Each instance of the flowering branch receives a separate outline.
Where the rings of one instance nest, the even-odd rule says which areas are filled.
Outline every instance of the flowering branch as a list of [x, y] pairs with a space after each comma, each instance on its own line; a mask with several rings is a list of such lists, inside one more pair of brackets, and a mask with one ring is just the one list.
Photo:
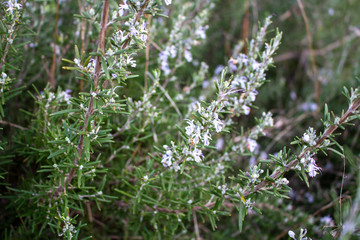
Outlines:
[[[109, 10], [109, 4], [108, 0], [105, 0], [103, 6], [101, 20], [101, 26], [98, 41], [98, 51], [100, 50], [101, 53], [104, 53], [105, 47], [105, 37], [106, 27]], [[93, 75], [94, 89], [95, 93], [99, 91], [99, 82], [101, 66], [101, 56], [97, 56], [96, 61], [95, 70]], [[90, 116], [93, 114], [93, 105], [94, 97], [92, 93], [90, 95], [88, 108], [84, 120], [84, 124], [82, 128], [82, 132], [86, 130], [88, 125]], [[78, 166], [78, 160], [81, 159], [82, 154], [84, 146], [84, 135], [82, 134], [80, 135], [79, 144], [77, 148], [78, 155], [78, 159], [76, 156], [73, 162], [74, 166]], [[76, 169], [72, 168], [66, 182], [70, 183], [72, 179], [75, 175]]]
[[[307, 147], [297, 158], [288, 163], [282, 171], [278, 170], [274, 171], [275, 172], [268, 177], [272, 179], [273, 180], [275, 180], [285, 173], [293, 169], [306, 154], [314, 149], [315, 149], [319, 148], [326, 139], [330, 137], [337, 128], [346, 122], [348, 118], [355, 114], [356, 110], [360, 107], [360, 99], [356, 99], [350, 106], [347, 111], [343, 114], [338, 123], [339, 124], [334, 124], [328, 127], [324, 132], [321, 137], [317, 140], [315, 145], [311, 147], [311, 146]], [[245, 197], [253, 193], [257, 192], [261, 190], [268, 185], [272, 183], [273, 182], [268, 180], [264, 180], [252, 188], [246, 190], [241, 194]]]

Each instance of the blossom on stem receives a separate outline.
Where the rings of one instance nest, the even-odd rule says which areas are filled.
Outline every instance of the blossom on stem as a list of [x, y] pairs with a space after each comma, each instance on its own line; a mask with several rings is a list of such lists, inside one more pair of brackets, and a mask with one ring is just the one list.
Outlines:
[[305, 134], [303, 135], [302, 140], [309, 144], [311, 146], [315, 146], [316, 144], [317, 139], [316, 132], [313, 128], [309, 127]]
[[21, 8], [21, 4], [17, 3], [17, 0], [10, 0], [4, 3], [8, 5], [8, 8], [5, 10], [8, 11], [12, 14], [13, 14], [14, 10], [20, 10]]

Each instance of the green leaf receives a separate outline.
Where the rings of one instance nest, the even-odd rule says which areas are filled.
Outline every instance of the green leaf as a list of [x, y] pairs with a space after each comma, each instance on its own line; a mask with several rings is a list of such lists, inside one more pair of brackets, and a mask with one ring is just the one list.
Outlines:
[[63, 110], [50, 114], [50, 116], [54, 116], [61, 115], [69, 113], [79, 112], [82, 110], [78, 109], [65, 109], [67, 110]]
[[49, 155], [47, 159], [50, 159], [63, 153], [67, 150], [65, 149], [61, 149]]
[[114, 189], [115, 191], [123, 195], [130, 197], [130, 198], [134, 198], [135, 197], [126, 192], [118, 189]]
[[102, 67], [105, 73], [107, 79], [110, 79], [110, 76], [109, 71], [107, 67], [107, 65], [104, 59], [102, 57], [101, 60]]
[[75, 54], [76, 58], [80, 60], [81, 58], [80, 57], [79, 50], [76, 44], [75, 47]]
[[246, 215], [246, 209], [245, 205], [242, 201], [239, 203], [239, 207], [238, 222], [238, 228], [239, 232], [242, 232], [244, 220]]

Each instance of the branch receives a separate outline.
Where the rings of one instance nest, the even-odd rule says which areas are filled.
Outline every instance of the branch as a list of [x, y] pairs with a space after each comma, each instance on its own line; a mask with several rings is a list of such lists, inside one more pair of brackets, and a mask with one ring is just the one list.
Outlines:
[[[149, 0], [145, 0], [145, 1], [142, 6], [140, 10], [138, 12], [133, 23], [134, 27], [136, 23], [136, 22], [140, 20], [140, 18], [144, 13], [145, 9], [149, 2]], [[127, 39], [125, 41], [122, 47], [121, 48], [121, 49], [125, 49], [129, 43], [131, 39], [131, 38], [130, 34]]]
[[[99, 35], [98, 50], [99, 53], [99, 49], [102, 53], [104, 52], [105, 42], [105, 34], [107, 21], [109, 10], [109, 4], [108, 0], [105, 0], [103, 6], [101, 20], [101, 27]], [[95, 70], [93, 75], [94, 85], [94, 91], [97, 92], [99, 87], [99, 83], [101, 66], [101, 58], [102, 57], [98, 56], [96, 57], [96, 61]], [[87, 110], [84, 121], [84, 124], [81, 130], [84, 131], [87, 129], [88, 124], [90, 116], [93, 114], [93, 103], [94, 97], [90, 94], [89, 103], [88, 110]], [[81, 158], [84, 146], [84, 135], [80, 135], [79, 144], [77, 148], [78, 156], [78, 158], [75, 158], [73, 163], [76, 166]], [[75, 168], [72, 168], [70, 173], [66, 180], [65, 178], [65, 183], [69, 184], [75, 175], [76, 171]], [[92, 89], [91, 92], [92, 94]]]
[[58, 22], [59, 8], [59, 4], [60, 0], [57, 0], [56, 5], [56, 11], [55, 22], [55, 26], [53, 38], [53, 50], [52, 61], [52, 65], [51, 69], [49, 82], [51, 87], [54, 88], [55, 88], [55, 78], [56, 60], [56, 43], [58, 27]]
[[[314, 148], [319, 148], [324, 141], [333, 134], [333, 132], [337, 129], [339, 125], [341, 125], [346, 122], [346, 121], [350, 116], [354, 115], [355, 111], [360, 107], [360, 99], [357, 99], [349, 108], [343, 115], [337, 125], [332, 125], [325, 130], [325, 131], [320, 138], [313, 147], [307, 147], [297, 158], [286, 165], [284, 171], [276, 171], [271, 175], [270, 176], [271, 179], [275, 180], [280, 177], [284, 173], [289, 171], [299, 163], [300, 159], [304, 157], [306, 153], [310, 151]], [[271, 181], [264, 180], [257, 185], [255, 186], [251, 189], [249, 189], [242, 193], [243, 197], [245, 197], [253, 193], [257, 192], [261, 190], [266, 186], [272, 183], [271, 182]]]

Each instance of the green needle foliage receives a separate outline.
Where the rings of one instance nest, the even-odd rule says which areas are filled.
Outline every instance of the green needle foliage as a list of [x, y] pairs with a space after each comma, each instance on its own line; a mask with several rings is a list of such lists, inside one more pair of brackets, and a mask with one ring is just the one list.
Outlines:
[[[253, 26], [253, 37], [235, 42], [226, 56], [221, 56], [222, 64], [213, 69], [207, 65], [216, 62], [202, 56], [205, 47], [213, 44], [206, 33], [214, 33], [210, 26], [223, 2], [213, 0], [183, 1], [160, 0], [30, 1], [9, 0], [0, 3], [0, 122], [4, 128], [0, 145], [0, 165], [1, 239], [213, 239], [223, 238], [228, 239], [310, 239], [310, 237], [351, 239], [355, 236], [359, 225], [360, 193], [358, 181], [346, 185], [343, 178], [336, 179], [335, 184], [341, 185], [340, 197], [336, 190], [329, 188], [331, 205], [312, 214], [301, 206], [291, 205], [290, 199], [297, 199], [297, 183], [305, 184], [311, 191], [319, 178], [327, 174], [327, 168], [321, 162], [322, 158], [348, 159], [353, 170], [351, 182], [358, 177], [358, 157], [350, 148], [339, 143], [338, 128], [346, 132], [359, 117], [360, 91], [355, 87], [344, 87], [344, 99], [348, 99], [348, 106], [340, 114], [334, 114], [326, 104], [315, 111], [317, 125], [311, 122], [305, 126], [297, 125], [295, 131], [281, 130], [281, 125], [292, 125], [285, 115], [287, 110], [273, 111], [267, 104], [256, 106], [258, 96], [261, 104], [267, 96], [271, 100], [269, 84], [275, 65], [274, 57], [287, 33], [271, 27], [274, 16], [267, 16]], [[335, 209], [333, 215], [320, 218], [319, 214], [331, 207]], [[250, 3], [244, 2], [242, 11], [246, 17]], [[285, 132], [291, 132], [285, 141], [280, 141]], [[347, 188], [346, 197], [342, 196], [344, 184]], [[243, 24], [243, 33], [250, 26]], [[326, 224], [330, 229], [322, 229]], [[353, 202], [347, 201], [353, 196]]]

